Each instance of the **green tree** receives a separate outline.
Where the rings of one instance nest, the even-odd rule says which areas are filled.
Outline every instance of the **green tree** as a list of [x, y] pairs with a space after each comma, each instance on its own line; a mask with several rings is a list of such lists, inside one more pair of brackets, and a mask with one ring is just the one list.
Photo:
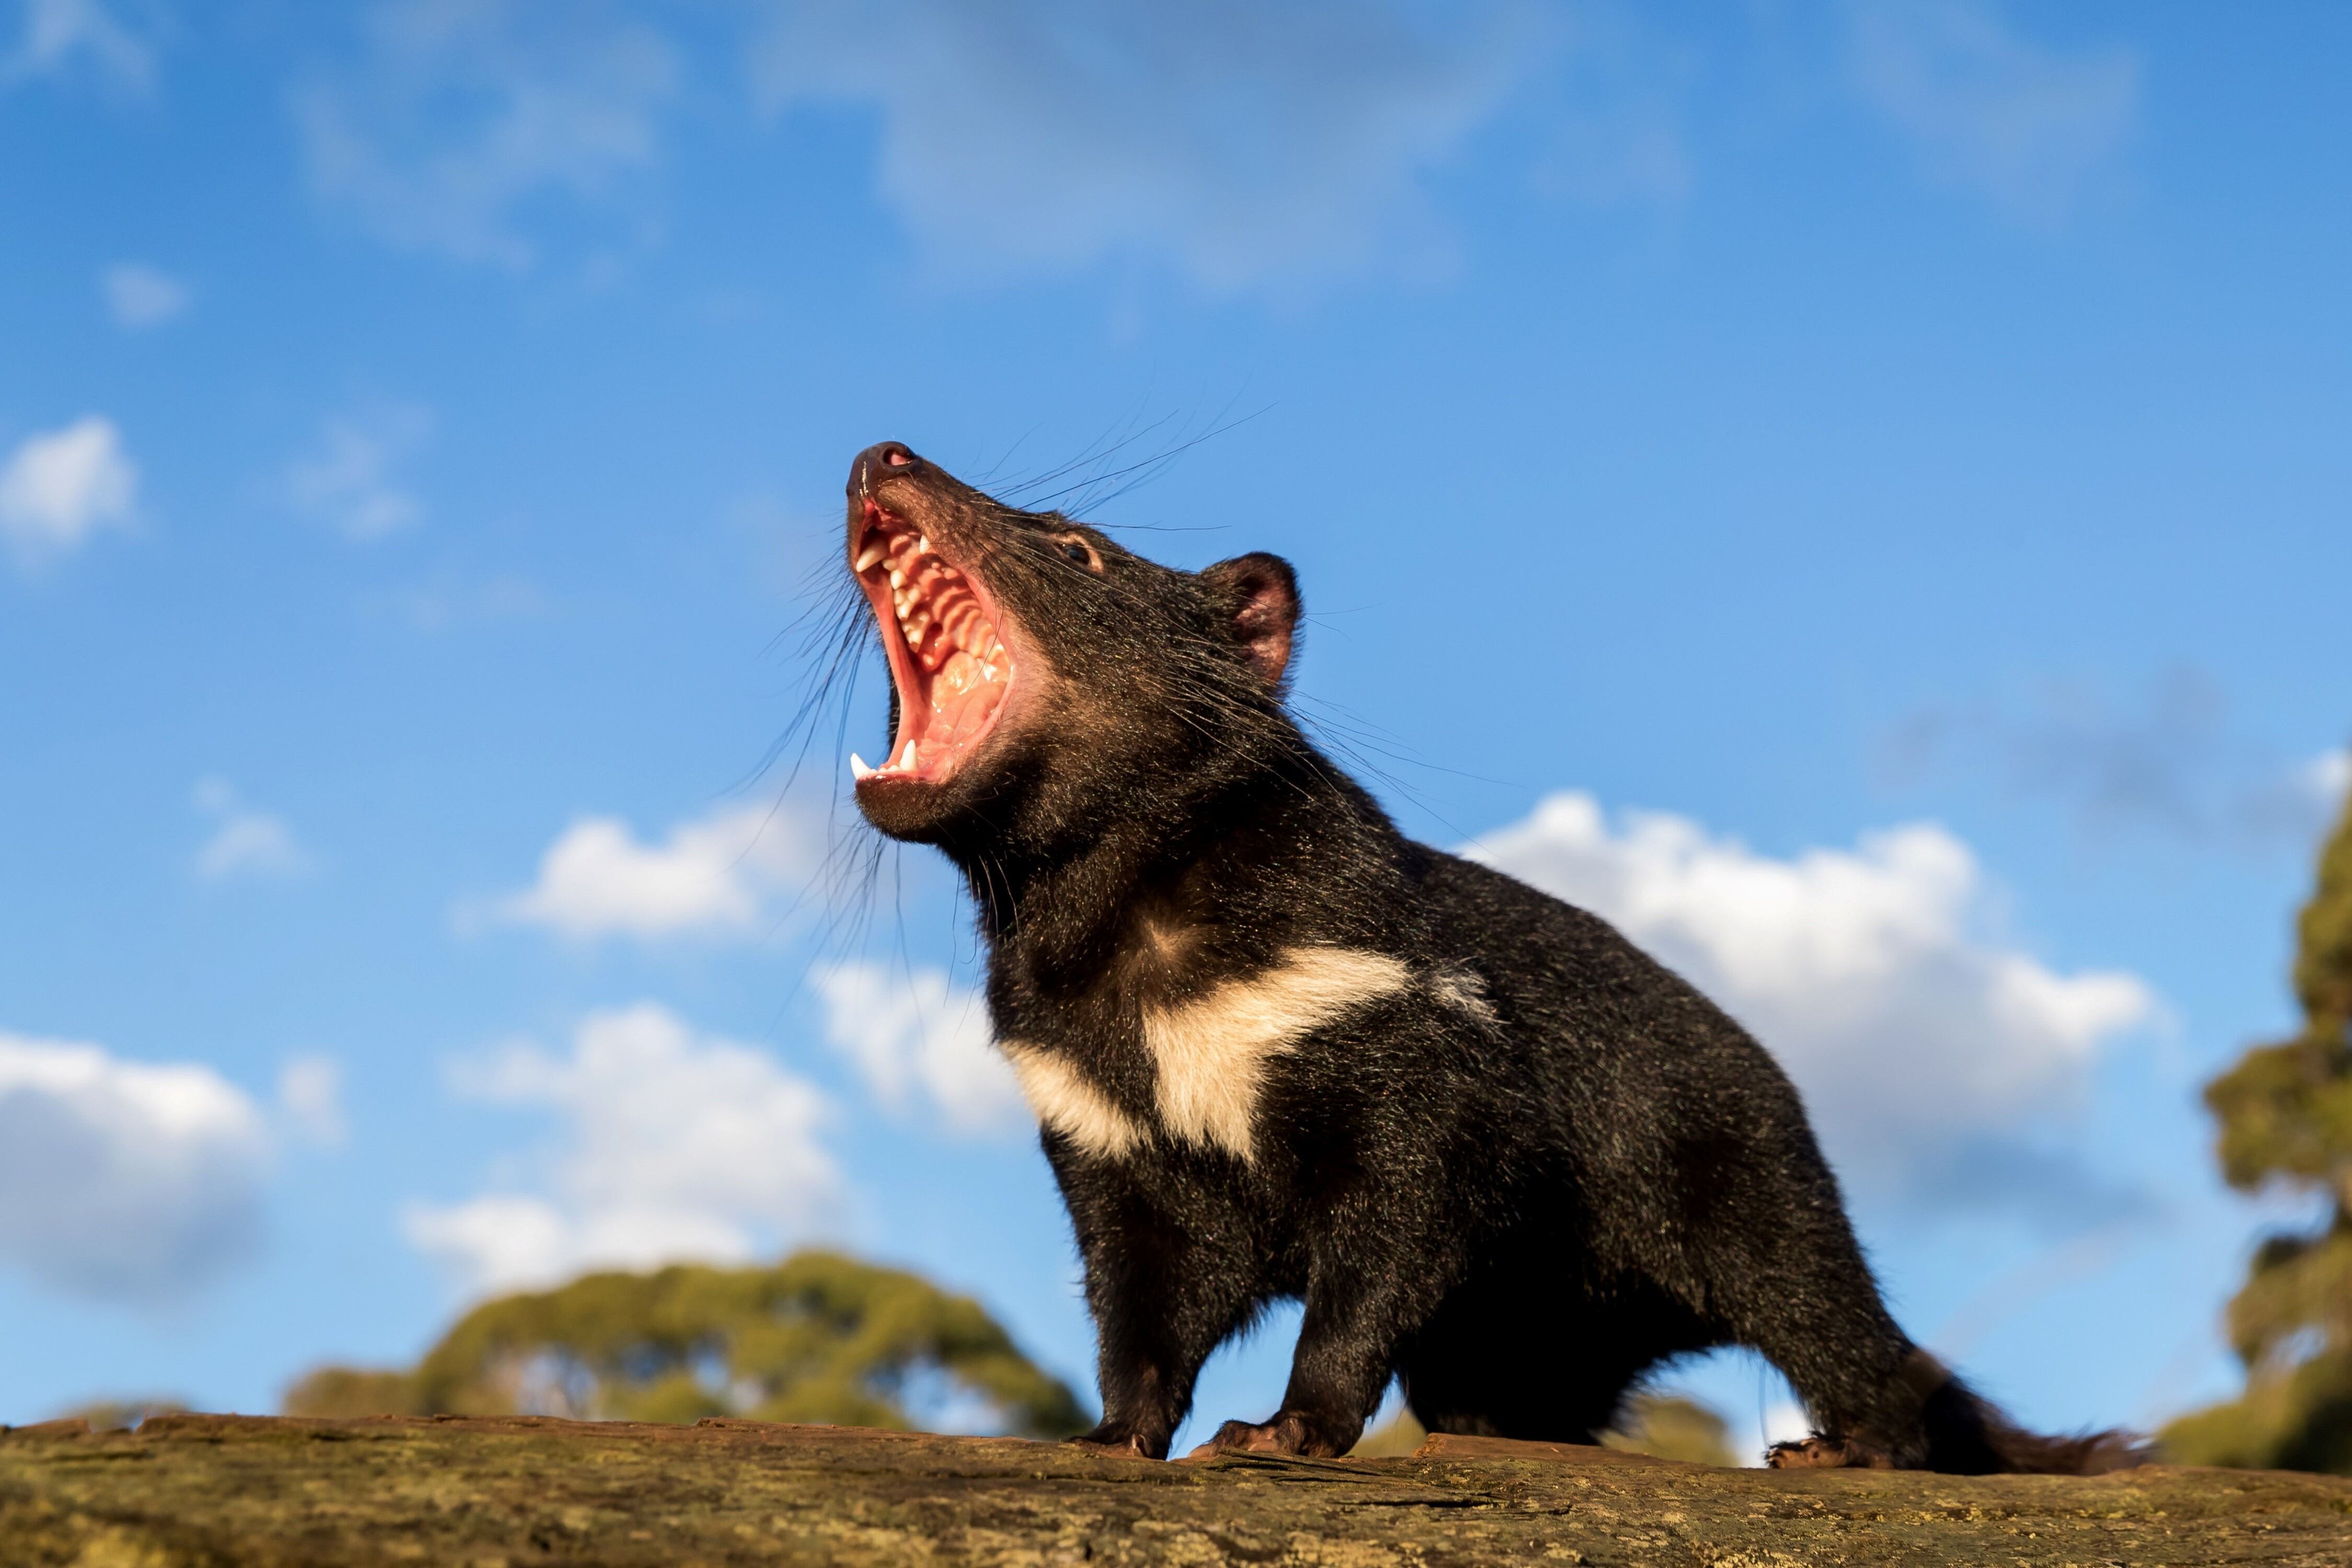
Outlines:
[[2226, 1180], [2246, 1192], [2278, 1183], [2322, 1195], [2328, 1214], [2316, 1230], [2273, 1236], [2258, 1248], [2247, 1282], [2229, 1307], [2229, 1332], [2249, 1376], [2241, 1398], [2182, 1417], [2161, 1434], [2167, 1456], [2184, 1462], [2352, 1473], [2352, 799], [2348, 799], [2320, 860], [2317, 889], [2301, 914], [2294, 984], [2305, 1022], [2294, 1037], [2252, 1049], [2205, 1089], [2205, 1100], [2219, 1123], [2218, 1152]]
[[1025, 1436], [1061, 1436], [1088, 1425], [1069, 1387], [1035, 1367], [975, 1301], [943, 1292], [914, 1275], [812, 1250], [771, 1268], [729, 1268], [680, 1264], [650, 1274], [593, 1273], [551, 1291], [510, 1295], [475, 1307], [409, 1372], [324, 1366], [295, 1384], [283, 1402], [289, 1415], [530, 1413], [652, 1421], [688, 1421], [711, 1415], [901, 1428], [949, 1413]]

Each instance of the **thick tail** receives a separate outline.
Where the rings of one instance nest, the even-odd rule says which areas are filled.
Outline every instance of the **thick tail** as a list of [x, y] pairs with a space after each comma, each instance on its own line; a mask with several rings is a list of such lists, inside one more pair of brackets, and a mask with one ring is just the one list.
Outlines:
[[2045, 1436], [2024, 1430], [1926, 1352], [1915, 1351], [1907, 1361], [1890, 1405], [1905, 1414], [1891, 1423], [1895, 1430], [1819, 1434], [1804, 1441], [1778, 1445], [1768, 1457], [1776, 1468], [1906, 1468], [1959, 1474], [2020, 1473], [2095, 1475], [2134, 1467], [2149, 1460], [2148, 1444], [2133, 1434], [2115, 1430], [2063, 1436]]
[[2022, 1428], [1955, 1376], [1948, 1375], [1925, 1404], [1928, 1441], [1927, 1468], [1952, 1473], [2023, 1473], [2093, 1475], [2135, 1467], [2148, 1460], [2147, 1444], [2130, 1433], [2114, 1430], [2062, 1436], [2040, 1435]]

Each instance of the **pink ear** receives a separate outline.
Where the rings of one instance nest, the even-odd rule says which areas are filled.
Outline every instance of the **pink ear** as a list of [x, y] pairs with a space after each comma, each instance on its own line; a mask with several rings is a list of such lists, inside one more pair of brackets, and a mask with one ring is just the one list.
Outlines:
[[1279, 689], [1285, 679], [1294, 647], [1300, 605], [1295, 573], [1286, 562], [1270, 553], [1255, 552], [1207, 567], [1202, 575], [1219, 592], [1228, 607], [1233, 633], [1267, 688]]

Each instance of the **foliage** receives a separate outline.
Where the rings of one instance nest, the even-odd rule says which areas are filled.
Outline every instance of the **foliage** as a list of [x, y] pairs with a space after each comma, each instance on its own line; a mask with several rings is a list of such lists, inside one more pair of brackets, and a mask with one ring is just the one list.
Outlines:
[[2327, 1218], [2314, 1233], [2273, 1236], [2256, 1252], [2247, 1282], [2228, 1309], [2231, 1339], [2249, 1374], [2242, 1397], [2181, 1418], [2161, 1435], [2167, 1456], [2186, 1462], [2352, 1472], [2352, 800], [2348, 800], [2320, 861], [2317, 889], [2301, 914], [2294, 983], [2305, 1022], [2294, 1037], [2250, 1049], [2234, 1067], [2208, 1086], [2205, 1098], [2219, 1124], [2218, 1152], [2225, 1179], [2249, 1192], [2274, 1183], [2315, 1192], [2327, 1204]]
[[1606, 1447], [1671, 1459], [1723, 1467], [1736, 1465], [1726, 1422], [1716, 1411], [1691, 1399], [1644, 1392], [1630, 1399], [1616, 1426], [1601, 1438]]
[[1402, 1410], [1391, 1421], [1364, 1434], [1349, 1452], [1352, 1457], [1373, 1458], [1394, 1458], [1409, 1456], [1424, 1441], [1428, 1433], [1408, 1410]]
[[1003, 1330], [970, 1299], [947, 1294], [910, 1273], [873, 1267], [834, 1253], [810, 1250], [771, 1268], [668, 1267], [652, 1274], [593, 1273], [551, 1291], [513, 1295], [486, 1302], [464, 1316], [411, 1372], [323, 1367], [297, 1383], [284, 1401], [288, 1414], [539, 1414], [654, 1421], [689, 1421], [710, 1415], [900, 1428], [958, 1415], [1025, 1436], [1055, 1436], [1088, 1424], [1068, 1387], [1023, 1357]]
[[314, 1368], [289, 1388], [280, 1401], [284, 1415], [331, 1418], [354, 1418], [371, 1415], [436, 1414], [422, 1404], [415, 1377], [407, 1371], [330, 1365]]
[[188, 1406], [175, 1398], [97, 1400], [61, 1411], [55, 1419], [85, 1421], [94, 1431], [134, 1430], [151, 1415], [184, 1414]]
[[[1643, 1392], [1632, 1397], [1615, 1426], [1601, 1437], [1605, 1447], [1662, 1458], [1722, 1467], [1736, 1465], [1724, 1420], [1714, 1410], [1687, 1398]], [[1407, 1409], [1388, 1423], [1364, 1436], [1350, 1452], [1355, 1456], [1371, 1458], [1411, 1455], [1427, 1436], [1424, 1429]]]

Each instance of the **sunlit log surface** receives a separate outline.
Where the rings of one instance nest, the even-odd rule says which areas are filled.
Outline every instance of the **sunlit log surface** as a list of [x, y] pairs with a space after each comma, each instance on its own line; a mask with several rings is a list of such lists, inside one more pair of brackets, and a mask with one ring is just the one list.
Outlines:
[[1061, 1445], [722, 1421], [684, 1426], [461, 1418], [343, 1421], [169, 1415], [131, 1435], [54, 1423], [0, 1434], [0, 1563], [16, 1565], [701, 1563], [1630, 1563], [1787, 1568], [1800, 1564], [2352, 1563], [2352, 1480], [2293, 1474], [2155, 1468], [2093, 1479], [1712, 1469], [1591, 1448], [1438, 1437], [1411, 1458], [1308, 1461], [1243, 1458], [1173, 1465], [1097, 1458]]

